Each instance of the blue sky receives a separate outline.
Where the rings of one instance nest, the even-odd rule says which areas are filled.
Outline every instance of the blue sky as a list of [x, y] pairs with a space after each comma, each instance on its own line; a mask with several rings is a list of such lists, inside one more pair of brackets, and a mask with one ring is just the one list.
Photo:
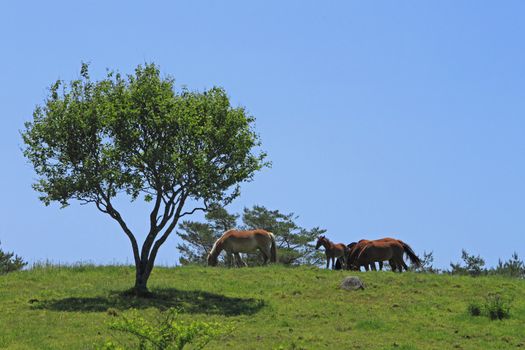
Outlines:
[[[233, 211], [257, 204], [299, 215], [299, 223], [304, 227], [322, 226], [335, 241], [351, 242], [361, 238], [398, 237], [412, 245], [416, 252], [433, 251], [437, 266], [446, 267], [450, 261], [458, 261], [462, 248], [485, 257], [490, 266], [516, 252], [525, 258], [525, 26], [525, 3], [518, 1], [376, 1], [189, 1], [141, 2], [119, 1], [57, 2], [10, 2], [0, 3], [0, 102], [0, 154], [2, 193], [0, 204], [0, 239], [3, 249], [13, 251], [30, 261], [121, 263], [132, 262], [130, 245], [116, 223], [90, 207], [74, 204], [61, 211], [57, 205], [43, 206], [30, 186], [36, 176], [19, 151], [22, 145], [19, 131], [46, 95], [48, 86], [56, 79], [77, 79], [81, 61], [91, 62], [92, 76], [100, 79], [108, 67], [126, 73], [143, 62], [156, 62], [164, 73], [174, 76], [178, 85], [201, 90], [217, 85], [225, 87], [235, 105], [244, 105], [257, 119], [256, 126], [273, 166], [259, 173], [253, 182], [242, 186], [242, 195], [228, 208]], [[145, 230], [148, 206], [119, 202], [121, 210], [137, 231]], [[175, 234], [162, 247], [157, 263], [173, 265], [178, 261]]]

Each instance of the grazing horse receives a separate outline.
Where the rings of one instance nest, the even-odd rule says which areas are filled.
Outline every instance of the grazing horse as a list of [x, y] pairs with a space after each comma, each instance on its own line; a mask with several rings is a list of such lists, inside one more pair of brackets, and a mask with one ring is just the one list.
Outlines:
[[[371, 240], [362, 239], [357, 242], [353, 242], [347, 246], [351, 249], [350, 250], [347, 259], [347, 269], [349, 269], [353, 266], [357, 269], [359, 269], [360, 265], [353, 265], [358, 256], [367, 243], [371, 242]], [[399, 241], [392, 238], [385, 238], [379, 239], [376, 241]], [[395, 272], [396, 268], [396, 265], [394, 261], [389, 261], [391, 267]], [[369, 266], [371, 270], [376, 271], [376, 267], [373, 261]], [[382, 270], [383, 266], [383, 262], [379, 260], [379, 270]], [[365, 270], [369, 271], [368, 270], [365, 266]]]
[[421, 262], [410, 246], [402, 241], [393, 239], [385, 239], [379, 240], [365, 242], [357, 257], [349, 263], [356, 267], [365, 266], [365, 270], [368, 270], [368, 265], [376, 261], [381, 262], [387, 260], [389, 261], [394, 272], [397, 269], [400, 273], [403, 269], [408, 270], [408, 268], [403, 259], [403, 254], [406, 253], [409, 258], [416, 266], [420, 266]]
[[239, 253], [246, 253], [253, 252], [259, 249], [263, 256], [265, 265], [268, 261], [275, 262], [277, 261], [276, 254], [276, 247], [275, 236], [270, 232], [260, 229], [244, 231], [236, 230], [232, 229], [225, 232], [214, 244], [207, 258], [208, 266], [216, 266], [218, 263], [218, 257], [222, 250], [224, 250], [230, 258], [232, 263], [238, 266], [248, 266], [241, 258]]
[[316, 248], [317, 250], [321, 245], [324, 246], [327, 263], [326, 267], [328, 270], [330, 263], [330, 259], [332, 263], [332, 269], [335, 269], [335, 258], [341, 258], [345, 259], [348, 249], [346, 245], [342, 243], [335, 244], [324, 236], [320, 235], [317, 241]]
[[[345, 264], [345, 260], [347, 260], [346, 266], [346, 270], [351, 269], [351, 265], [347, 262], [351, 260], [349, 260], [349, 256], [354, 252], [354, 248], [358, 243], [359, 242], [353, 242], [347, 245], [348, 249], [346, 256], [337, 258], [335, 266], [335, 270], [340, 270], [343, 268], [343, 264]], [[370, 269], [376, 271], [375, 263], [370, 263], [372, 264], [369, 264]], [[358, 247], [356, 252], [358, 254], [364, 245], [362, 243], [362, 245]], [[379, 263], [379, 268], [381, 271], [383, 267], [383, 263], [381, 260]], [[365, 242], [364, 241], [368, 242], [368, 240], [360, 240], [359, 243]], [[390, 261], [391, 266], [394, 266], [394, 270], [395, 268], [396, 267]], [[360, 268], [355, 268], [358, 269]]]

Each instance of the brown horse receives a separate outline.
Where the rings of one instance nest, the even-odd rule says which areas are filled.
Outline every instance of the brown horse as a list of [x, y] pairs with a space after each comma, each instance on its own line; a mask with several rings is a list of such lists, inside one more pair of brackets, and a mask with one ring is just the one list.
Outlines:
[[[351, 268], [351, 265], [345, 263], [345, 261], [349, 259], [349, 255], [352, 253], [353, 249], [358, 243], [358, 242], [352, 242], [353, 243], [348, 244], [347, 247], [348, 248], [347, 253], [345, 257], [340, 257], [336, 259], [335, 270], [339, 270], [343, 269], [343, 265], [346, 265], [347, 270]], [[376, 271], [375, 263], [372, 263], [369, 265], [372, 270]], [[380, 270], [382, 270], [383, 264], [384, 263], [380, 262], [379, 263]], [[366, 240], [361, 240], [360, 242], [364, 241]]]
[[335, 269], [335, 258], [342, 258], [344, 259], [347, 254], [348, 249], [346, 245], [342, 243], [338, 243], [336, 244], [329, 240], [329, 239], [322, 235], [317, 239], [316, 249], [318, 249], [321, 245], [324, 246], [327, 263], [326, 267], [328, 270], [330, 263], [330, 259], [332, 263], [332, 269]]
[[[350, 248], [349, 253], [347, 257], [347, 269], [349, 269], [353, 266], [357, 269], [360, 267], [353, 265], [358, 256], [367, 243], [371, 242], [371, 240], [362, 239], [357, 242], [353, 242], [347, 246]], [[385, 238], [379, 239], [376, 241], [399, 241], [392, 238]], [[395, 272], [396, 266], [394, 261], [388, 261], [391, 267]], [[369, 266], [371, 270], [376, 271], [376, 267], [373, 261]], [[383, 261], [378, 261], [379, 269], [382, 270], [383, 266]], [[365, 270], [369, 271], [368, 270], [365, 265]]]
[[265, 265], [268, 261], [275, 262], [277, 261], [276, 254], [276, 247], [275, 236], [270, 232], [260, 229], [244, 231], [236, 230], [232, 229], [225, 232], [214, 244], [207, 258], [208, 264], [210, 266], [216, 266], [218, 263], [218, 257], [222, 250], [226, 251], [232, 264], [239, 266], [248, 266], [241, 258], [239, 253], [246, 253], [253, 252], [259, 249], [263, 256]]
[[365, 266], [365, 270], [368, 270], [368, 265], [377, 261], [380, 262], [387, 260], [390, 262], [393, 272], [397, 269], [400, 273], [403, 269], [408, 270], [408, 268], [403, 259], [403, 254], [406, 253], [409, 258], [416, 266], [420, 266], [421, 262], [410, 246], [400, 240], [390, 238], [386, 239], [378, 240], [366, 242], [358, 254], [357, 258], [349, 263], [356, 267]]

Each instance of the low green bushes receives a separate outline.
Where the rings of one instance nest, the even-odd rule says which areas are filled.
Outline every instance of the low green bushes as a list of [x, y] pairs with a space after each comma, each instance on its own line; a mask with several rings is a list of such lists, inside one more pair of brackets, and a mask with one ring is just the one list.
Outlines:
[[510, 318], [510, 313], [511, 303], [510, 299], [506, 298], [498, 293], [490, 293], [485, 299], [484, 303], [475, 302], [471, 302], [467, 307], [468, 313], [472, 316], [479, 316], [484, 315], [488, 317], [492, 320], [501, 320], [505, 319]]
[[[176, 309], [171, 308], [162, 314], [163, 317], [156, 322], [152, 323], [144, 319], [136, 309], [128, 312], [117, 320], [109, 323], [110, 329], [131, 336], [135, 341], [127, 339], [120, 342], [108, 341], [98, 348], [100, 350], [122, 350], [130, 348], [144, 350], [180, 350], [184, 349], [186, 345], [191, 344], [192, 349], [201, 349], [213, 339], [232, 330], [228, 327], [215, 322], [211, 323], [200, 321], [186, 322], [179, 319]], [[128, 346], [120, 344], [125, 342]]]

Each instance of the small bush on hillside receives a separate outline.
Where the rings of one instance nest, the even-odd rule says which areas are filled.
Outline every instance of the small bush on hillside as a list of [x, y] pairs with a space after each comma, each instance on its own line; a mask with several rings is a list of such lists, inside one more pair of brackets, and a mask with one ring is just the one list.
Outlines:
[[485, 308], [488, 315], [491, 320], [496, 320], [496, 319], [500, 320], [505, 319], [510, 317], [510, 301], [505, 299], [501, 295], [496, 293], [497, 294], [490, 294], [486, 297], [485, 304]]
[[480, 316], [481, 314], [481, 307], [479, 303], [475, 302], [471, 302], [468, 306], [468, 311], [471, 316]]
[[27, 263], [20, 257], [11, 252], [5, 252], [0, 249], [0, 275], [15, 271], [21, 270]]
[[486, 274], [488, 270], [484, 269], [485, 263], [484, 259], [479, 256], [469, 255], [466, 250], [462, 250], [462, 259], [464, 263], [463, 267], [460, 263], [456, 264], [452, 263], [450, 264], [452, 269], [451, 274], [478, 276], [482, 274]]
[[488, 317], [492, 320], [500, 320], [505, 319], [510, 317], [510, 299], [504, 297], [498, 293], [491, 293], [486, 296], [484, 303], [474, 302], [469, 303], [467, 307], [468, 313], [472, 316], [477, 316], [484, 315]]
[[[141, 317], [137, 310], [133, 310], [127, 315], [122, 316], [120, 319], [109, 324], [110, 329], [121, 332], [125, 334], [132, 335], [137, 343], [132, 348], [144, 350], [157, 350], [174, 349], [179, 350], [184, 349], [186, 345], [191, 344], [193, 349], [201, 349], [214, 338], [231, 331], [231, 328], [223, 326], [216, 322], [210, 323], [199, 321], [188, 323], [178, 319], [178, 314], [176, 310], [172, 308], [165, 312], [162, 319], [153, 324]], [[102, 347], [98, 347], [99, 350], [122, 350], [126, 348], [113, 341], [107, 341]]]

